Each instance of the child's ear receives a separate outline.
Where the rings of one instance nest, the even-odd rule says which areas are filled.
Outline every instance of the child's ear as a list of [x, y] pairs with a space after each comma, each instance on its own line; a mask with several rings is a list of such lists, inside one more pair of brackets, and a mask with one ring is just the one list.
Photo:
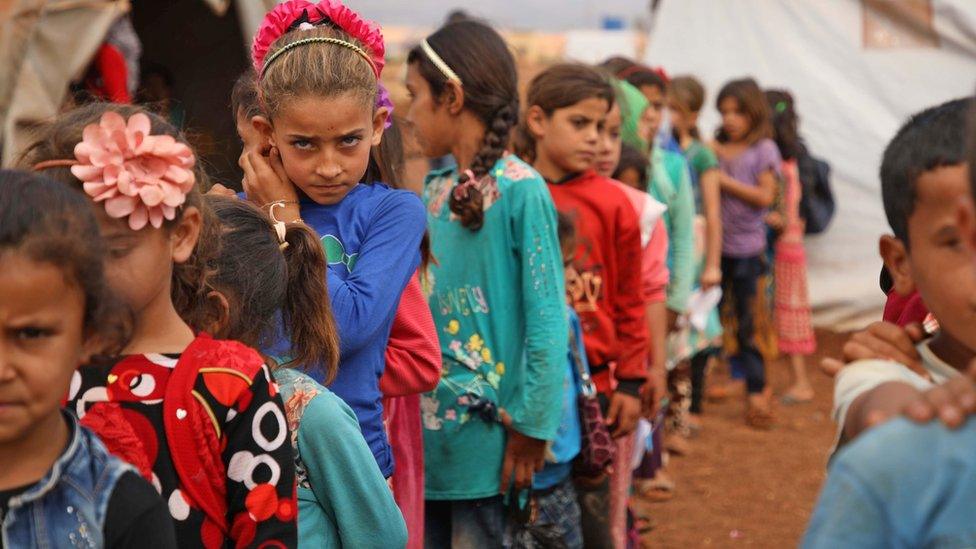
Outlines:
[[456, 116], [460, 114], [464, 108], [465, 98], [463, 87], [450, 80], [445, 83], [445, 87], [442, 93], [443, 98], [449, 114]]
[[904, 243], [892, 235], [883, 235], [879, 242], [879, 251], [884, 263], [894, 282], [894, 290], [900, 295], [905, 296], [909, 295], [915, 291], [915, 284], [912, 276], [908, 253]]
[[543, 138], [545, 134], [546, 124], [548, 117], [542, 108], [537, 105], [532, 105], [526, 112], [525, 117], [526, 125], [530, 133], [535, 139], [539, 139]]
[[371, 146], [376, 146], [380, 145], [385, 128], [386, 122], [390, 115], [389, 108], [387, 107], [380, 107], [375, 112], [373, 120], [373, 133], [371, 141]]
[[189, 260], [197, 244], [202, 228], [203, 219], [200, 210], [195, 207], [191, 206], [186, 208], [179, 222], [174, 228], [170, 236], [172, 245], [172, 258], [173, 262], [179, 264], [184, 263]]
[[257, 130], [262, 136], [268, 146], [275, 146], [273, 135], [273, 127], [270, 121], [266, 116], [258, 115], [251, 118], [251, 123], [255, 130]]
[[230, 305], [229, 301], [225, 295], [218, 291], [212, 290], [206, 295], [207, 305], [207, 310], [211, 313], [204, 327], [204, 331], [218, 339], [226, 339], [230, 321]]

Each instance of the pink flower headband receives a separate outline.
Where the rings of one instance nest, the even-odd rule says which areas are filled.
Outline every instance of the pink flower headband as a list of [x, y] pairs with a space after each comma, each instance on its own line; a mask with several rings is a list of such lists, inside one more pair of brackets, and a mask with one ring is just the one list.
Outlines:
[[[385, 65], [385, 45], [380, 27], [374, 22], [363, 19], [355, 12], [344, 5], [338, 0], [325, 0], [315, 3], [305, 0], [289, 0], [275, 6], [265, 17], [254, 38], [252, 46], [252, 62], [256, 73], [260, 78], [269, 65], [280, 55], [286, 51], [309, 43], [320, 42], [327, 42], [356, 51], [370, 66], [377, 79], [378, 86], [377, 107], [387, 107], [390, 113], [386, 122], [386, 127], [392, 125], [393, 104], [386, 89], [379, 80]], [[272, 44], [285, 34], [296, 28], [304, 30], [331, 23], [364, 45], [366, 50], [350, 42], [330, 38], [300, 39], [268, 56]]]
[[110, 111], [103, 114], [98, 124], [90, 124], [83, 129], [83, 140], [74, 147], [75, 160], [61, 159], [41, 162], [32, 167], [36, 171], [54, 167], [70, 166], [72, 174], [83, 182], [83, 190], [96, 202], [104, 202], [105, 211], [112, 218], [119, 219], [127, 217], [130, 229], [137, 231], [149, 224], [156, 228], [161, 227], [164, 220], [175, 219], [177, 208], [184, 204], [187, 194], [194, 188], [195, 178], [193, 170], [195, 156], [190, 148], [169, 135], [150, 135], [151, 121], [145, 113], [135, 113], [126, 121], [118, 112]]

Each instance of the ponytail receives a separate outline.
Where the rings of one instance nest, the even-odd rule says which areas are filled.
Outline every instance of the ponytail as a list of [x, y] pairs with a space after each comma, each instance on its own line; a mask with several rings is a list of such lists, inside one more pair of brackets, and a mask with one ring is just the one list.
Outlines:
[[312, 365], [321, 365], [325, 385], [329, 384], [336, 375], [339, 359], [339, 338], [326, 287], [327, 265], [321, 242], [313, 230], [301, 223], [288, 224], [286, 232], [284, 254], [287, 266], [287, 282], [282, 310], [284, 323], [290, 335], [292, 363], [305, 370]]

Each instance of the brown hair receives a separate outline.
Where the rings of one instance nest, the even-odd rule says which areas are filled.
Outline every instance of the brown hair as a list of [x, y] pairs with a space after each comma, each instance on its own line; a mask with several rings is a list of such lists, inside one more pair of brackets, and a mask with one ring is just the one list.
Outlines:
[[[257, 84], [265, 113], [273, 119], [285, 102], [291, 99], [307, 96], [330, 98], [351, 93], [370, 108], [375, 108], [377, 92], [377, 78], [370, 63], [351, 48], [331, 43], [316, 43], [312, 42], [295, 47], [285, 52], [266, 67]], [[327, 38], [344, 40], [368, 52], [364, 45], [333, 25], [326, 25], [307, 30], [293, 30], [283, 35], [272, 44], [266, 59], [270, 59], [275, 53], [296, 41], [309, 38]]]
[[[764, 138], [772, 138], [773, 134], [770, 119], [769, 109], [765, 96], [755, 80], [751, 78], [745, 78], [728, 82], [720, 91], [716, 101], [717, 109], [725, 99], [732, 98], [736, 100], [739, 107], [749, 120], [750, 130], [746, 136], [746, 142], [752, 144]], [[716, 139], [721, 143], [727, 142], [729, 138], [721, 126], [716, 133]]]
[[[502, 157], [509, 142], [511, 131], [518, 119], [519, 101], [515, 61], [505, 42], [495, 30], [482, 22], [466, 20], [446, 25], [427, 38], [428, 44], [457, 75], [463, 83], [464, 107], [484, 123], [486, 129], [481, 148], [475, 155], [470, 168], [476, 179], [488, 175], [495, 163]], [[451, 193], [449, 207], [465, 227], [475, 231], [481, 228], [484, 220], [484, 198], [480, 190], [473, 186], [466, 186], [462, 193]], [[418, 45], [408, 55], [408, 63], [416, 66], [420, 74], [429, 84], [433, 97], [438, 99], [443, 96], [447, 79]], [[459, 183], [466, 183], [469, 178], [467, 174], [460, 174]]]
[[258, 90], [256, 83], [256, 75], [252, 69], [248, 69], [238, 77], [232, 89], [231, 98], [231, 109], [232, 113], [235, 118], [241, 114], [248, 120], [254, 117], [262, 114], [261, 105]]
[[79, 191], [37, 174], [10, 170], [0, 170], [0, 260], [9, 250], [26, 254], [31, 260], [51, 264], [63, 271], [67, 283], [76, 285], [84, 294], [83, 328], [86, 339], [98, 343], [92, 350], [99, 353], [116, 354], [125, 346], [131, 333], [131, 313], [115, 299], [106, 283], [103, 270], [104, 246], [95, 217], [86, 196]]
[[[194, 169], [197, 184], [186, 197], [186, 201], [177, 211], [175, 218], [164, 223], [163, 227], [169, 229], [179, 222], [187, 208], [196, 208], [201, 214], [202, 221], [201, 232], [193, 252], [187, 262], [173, 265], [172, 298], [175, 308], [190, 326], [198, 326], [195, 316], [201, 303], [205, 303], [208, 290], [208, 279], [213, 273], [212, 262], [219, 250], [220, 240], [216, 222], [199, 189], [208, 187], [209, 180], [198, 159]], [[74, 147], [81, 141], [84, 128], [90, 124], [97, 124], [105, 112], [113, 111], [127, 119], [138, 112], [149, 116], [152, 135], [170, 135], [180, 142], [189, 145], [182, 133], [161, 117], [138, 106], [103, 103], [92, 103], [68, 112], [41, 128], [36, 141], [27, 147], [20, 160], [20, 165], [28, 169], [40, 162], [51, 160], [74, 159]], [[69, 167], [52, 167], [44, 170], [44, 176], [80, 188], [82, 183], [70, 171]]]
[[327, 384], [333, 379], [337, 370], [340, 353], [338, 331], [332, 314], [326, 286], [327, 265], [320, 239], [312, 229], [301, 223], [288, 223], [284, 239], [287, 244], [283, 249], [270, 217], [250, 203], [229, 197], [207, 196], [208, 201], [220, 223], [224, 245], [216, 259], [217, 271], [211, 285], [231, 301], [230, 314], [222, 337], [238, 340], [255, 348], [269, 348], [277, 341], [277, 312], [280, 311], [286, 333], [290, 334], [290, 363], [306, 371], [320, 369]]
[[[699, 113], [704, 104], [705, 94], [704, 86], [693, 76], [676, 76], [671, 81], [668, 92], [670, 97], [677, 103], [680, 109], [686, 114], [694, 114]], [[690, 135], [696, 139], [700, 139], [700, 134], [697, 126], [690, 128]]]
[[[587, 99], [596, 98], [606, 100], [608, 104], [608, 110], [613, 108], [615, 97], [614, 89], [605, 76], [595, 69], [586, 65], [569, 63], [554, 65], [541, 73], [532, 80], [527, 91], [526, 103], [528, 107], [539, 106], [547, 116], [551, 116], [554, 111], [569, 107]], [[516, 138], [516, 153], [530, 163], [534, 162], [536, 155], [536, 141], [524, 120], [518, 126]]]

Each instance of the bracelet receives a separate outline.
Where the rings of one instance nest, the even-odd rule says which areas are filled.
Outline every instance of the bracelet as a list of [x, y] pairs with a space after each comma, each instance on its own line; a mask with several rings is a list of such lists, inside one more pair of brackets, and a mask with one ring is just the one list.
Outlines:
[[289, 205], [298, 205], [301, 203], [296, 200], [292, 201], [280, 200], [277, 200], [270, 202], [261, 206], [261, 209], [269, 209], [273, 206], [278, 205], [282, 206]]

